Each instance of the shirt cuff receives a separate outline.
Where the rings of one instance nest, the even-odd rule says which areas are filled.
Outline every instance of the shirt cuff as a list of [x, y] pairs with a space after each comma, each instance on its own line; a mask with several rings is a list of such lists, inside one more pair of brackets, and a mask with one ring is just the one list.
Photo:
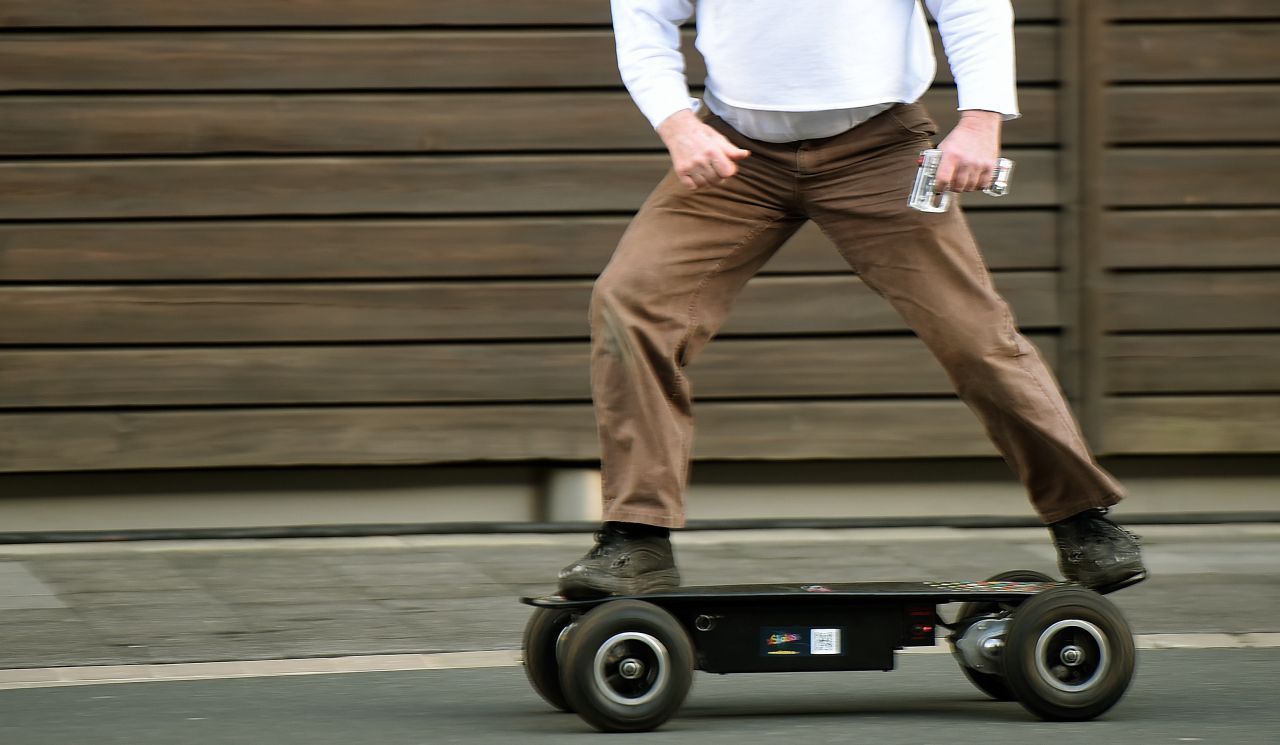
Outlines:
[[1016, 93], [1008, 92], [1001, 94], [985, 93], [966, 93], [962, 87], [958, 93], [958, 110], [983, 110], [995, 112], [1001, 114], [1004, 121], [1020, 118], [1021, 114], [1017, 104]]
[[665, 120], [672, 115], [683, 110], [697, 110], [699, 102], [691, 97], [686, 86], [682, 84], [661, 90], [652, 90], [633, 93], [637, 106], [655, 129]]

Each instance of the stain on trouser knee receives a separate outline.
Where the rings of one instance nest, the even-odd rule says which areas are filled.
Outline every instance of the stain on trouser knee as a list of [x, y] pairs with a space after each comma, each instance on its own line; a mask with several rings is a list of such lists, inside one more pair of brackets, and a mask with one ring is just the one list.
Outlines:
[[593, 299], [592, 330], [595, 353], [610, 356], [624, 362], [633, 357], [627, 329], [624, 323], [615, 310], [611, 303], [602, 299]]

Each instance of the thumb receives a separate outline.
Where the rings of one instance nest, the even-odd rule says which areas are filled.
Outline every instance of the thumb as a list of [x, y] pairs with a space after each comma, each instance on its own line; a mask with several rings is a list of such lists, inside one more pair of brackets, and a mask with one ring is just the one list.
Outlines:
[[726, 152], [728, 156], [735, 161], [744, 159], [750, 156], [751, 152], [747, 150], [739, 148], [734, 148]]

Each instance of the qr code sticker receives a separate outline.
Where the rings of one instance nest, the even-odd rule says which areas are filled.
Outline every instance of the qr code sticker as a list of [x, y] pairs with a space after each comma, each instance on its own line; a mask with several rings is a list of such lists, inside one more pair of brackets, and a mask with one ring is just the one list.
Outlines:
[[811, 629], [810, 634], [810, 655], [837, 655], [841, 653], [840, 644], [840, 629]]

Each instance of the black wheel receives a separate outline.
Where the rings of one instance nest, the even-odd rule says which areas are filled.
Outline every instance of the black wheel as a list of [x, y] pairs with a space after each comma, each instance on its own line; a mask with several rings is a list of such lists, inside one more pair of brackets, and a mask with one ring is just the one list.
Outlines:
[[557, 657], [557, 644], [574, 619], [571, 611], [536, 607], [525, 628], [522, 645], [522, 659], [526, 674], [534, 690], [549, 704], [556, 709], [567, 712], [573, 711], [565, 698], [560, 681], [560, 668]]
[[1024, 707], [1041, 718], [1049, 720], [1081, 721], [1091, 719], [1110, 709], [1125, 694], [1134, 673], [1136, 655], [1132, 631], [1116, 606], [1095, 592], [1077, 587], [1062, 587], [1048, 590], [1029, 599], [1017, 609], [1009, 626], [1002, 659], [1007, 684]]
[[[995, 700], [1004, 701], [1012, 701], [1016, 698], [1004, 679], [1002, 672], [986, 672], [977, 670], [962, 663], [960, 667], [964, 675], [979, 689]], [[1001, 604], [994, 602], [968, 602], [961, 605], [956, 618], [962, 630], [970, 620], [995, 614], [1002, 610]], [[1054, 577], [1032, 570], [1012, 570], [996, 575], [986, 580], [992, 582], [1054, 582]], [[995, 669], [999, 670], [998, 663]]]
[[669, 613], [653, 604], [635, 600], [617, 600], [602, 604], [582, 617], [565, 643], [561, 669], [561, 686], [570, 705], [585, 721], [601, 731], [623, 732], [652, 730], [668, 720], [682, 705], [692, 682], [693, 648], [686, 631]]

